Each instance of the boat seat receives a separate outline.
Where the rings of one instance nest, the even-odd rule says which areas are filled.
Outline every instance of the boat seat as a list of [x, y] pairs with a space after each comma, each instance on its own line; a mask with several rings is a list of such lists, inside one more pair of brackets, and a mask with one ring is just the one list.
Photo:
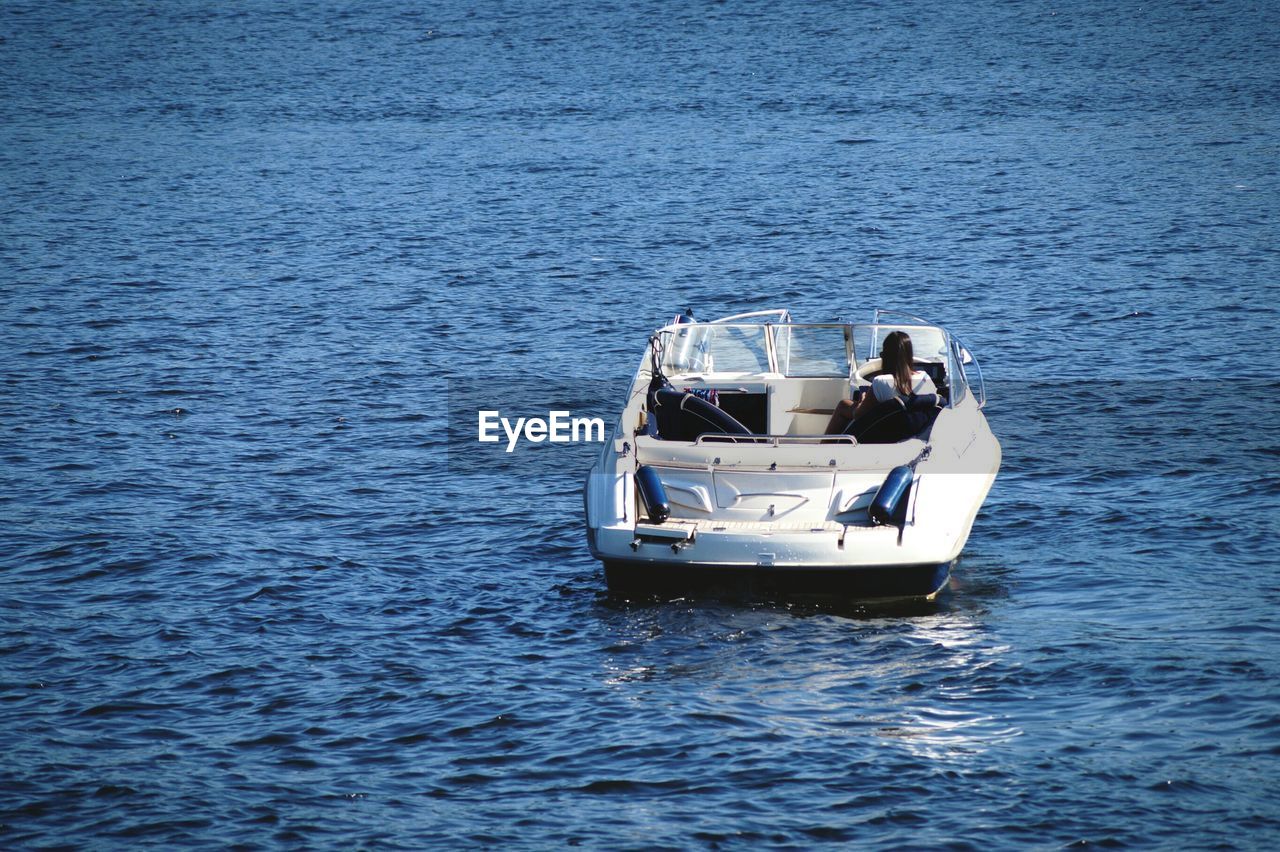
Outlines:
[[906, 406], [911, 432], [907, 437], [919, 436], [931, 427], [948, 401], [945, 389], [936, 394], [921, 394], [910, 397], [907, 402]]
[[896, 397], [877, 404], [869, 412], [850, 423], [843, 434], [851, 435], [861, 444], [896, 443], [919, 435], [931, 426], [941, 410], [943, 403], [939, 394], [922, 394], [909, 397], [906, 402]]
[[649, 392], [650, 423], [657, 427], [654, 436], [664, 440], [693, 441], [700, 435], [709, 434], [732, 436], [748, 436], [752, 434], [748, 428], [722, 409], [691, 393], [679, 391], [668, 386]]

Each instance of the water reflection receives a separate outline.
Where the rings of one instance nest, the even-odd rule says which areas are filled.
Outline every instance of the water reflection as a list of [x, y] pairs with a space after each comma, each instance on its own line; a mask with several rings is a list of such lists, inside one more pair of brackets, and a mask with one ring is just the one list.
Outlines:
[[1005, 709], [1013, 694], [1007, 678], [1018, 669], [1010, 660], [1012, 648], [989, 626], [992, 606], [1007, 596], [998, 565], [980, 565], [962, 575], [960, 587], [932, 602], [895, 602], [879, 605], [819, 600], [735, 603], [719, 598], [636, 602], [604, 597], [596, 610], [609, 642], [603, 647], [600, 677], [604, 684], [666, 713], [712, 714], [727, 726], [785, 738], [831, 739], [888, 745], [920, 760], [963, 760], [1022, 734]]
[[877, 717], [876, 735], [896, 742], [917, 758], [949, 759], [980, 754], [993, 744], [1003, 743], [1024, 733], [1003, 709], [1010, 690], [1004, 678], [1016, 667], [1009, 661], [1013, 647], [998, 641], [982, 620], [961, 612], [913, 623], [909, 641], [928, 646], [927, 656], [906, 663], [896, 672], [889, 666], [884, 675], [890, 679], [910, 679], [900, 696], [891, 699]]

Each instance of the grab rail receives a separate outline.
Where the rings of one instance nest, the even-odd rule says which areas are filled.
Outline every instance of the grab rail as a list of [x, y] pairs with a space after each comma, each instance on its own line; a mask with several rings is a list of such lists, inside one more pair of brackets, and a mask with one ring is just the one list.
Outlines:
[[[977, 358], [967, 346], [958, 338], [953, 338], [960, 349], [961, 371], [965, 365], [964, 357], [967, 356], [975, 369], [978, 387], [975, 395], [979, 410], [983, 409], [987, 402], [985, 382], [981, 366]], [[973, 391], [973, 383], [968, 381], [969, 389]]]
[[771, 309], [740, 313], [724, 317], [711, 321], [706, 324], [722, 324], [733, 323], [746, 318], [765, 316], [780, 316], [783, 323], [790, 323], [790, 318], [789, 311], [785, 309]]
[[725, 443], [762, 444], [776, 447], [782, 444], [803, 444], [846, 443], [857, 446], [857, 440], [851, 435], [791, 435], [769, 434], [733, 435], [722, 433], [701, 433], [694, 441], [695, 445], [702, 445], [705, 438], [707, 443]]
[[876, 308], [873, 313], [873, 325], [881, 325], [881, 317], [886, 315], [906, 318], [921, 326], [929, 326], [938, 327], [918, 316], [905, 311], [890, 309]]

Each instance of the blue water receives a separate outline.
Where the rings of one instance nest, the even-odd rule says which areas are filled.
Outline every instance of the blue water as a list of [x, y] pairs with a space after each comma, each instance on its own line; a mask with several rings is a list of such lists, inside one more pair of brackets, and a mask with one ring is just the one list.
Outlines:
[[[1280, 578], [1280, 480], [1274, 384], [1280, 277], [1280, 8], [1272, 3], [502, 3], [375, 3], [4, 3], [0, 13], [0, 844], [6, 846], [790, 848], [1056, 848], [1069, 845], [1271, 849], [1280, 844]], [[447, 390], [498, 375], [593, 380], [622, 392], [651, 329], [688, 305], [703, 315], [786, 306], [802, 319], [856, 318], [875, 305], [907, 307], [954, 328], [983, 360], [1006, 461], [945, 596], [936, 606], [886, 610], [770, 601], [627, 602], [610, 598], [580, 530], [581, 458], [534, 473], [452, 471], [444, 429]]]

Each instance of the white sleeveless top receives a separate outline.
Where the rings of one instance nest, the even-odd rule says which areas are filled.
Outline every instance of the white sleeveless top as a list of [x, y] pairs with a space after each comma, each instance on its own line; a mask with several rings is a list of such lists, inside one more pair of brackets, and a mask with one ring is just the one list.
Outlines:
[[[897, 392], [893, 375], [883, 374], [873, 378], [871, 384], [871, 390], [878, 402], [884, 402], [896, 397], [906, 402], [906, 397]], [[936, 387], [927, 373], [917, 370], [911, 374], [912, 389], [915, 394], [932, 394], [937, 393]]]

